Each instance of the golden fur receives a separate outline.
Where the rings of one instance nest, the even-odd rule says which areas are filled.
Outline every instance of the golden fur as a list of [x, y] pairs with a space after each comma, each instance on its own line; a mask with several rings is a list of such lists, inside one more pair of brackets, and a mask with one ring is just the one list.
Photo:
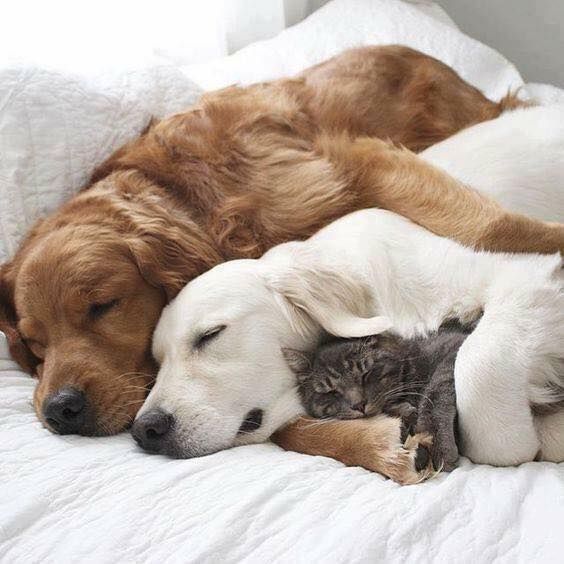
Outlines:
[[273, 437], [274, 442], [286, 449], [311, 455], [331, 457], [349, 466], [359, 466], [379, 473], [403, 485], [418, 483], [434, 474], [430, 458], [427, 466], [418, 471], [415, 467], [415, 459], [418, 447], [429, 447], [433, 438], [424, 432], [411, 436], [402, 444], [401, 439], [401, 419], [381, 415], [376, 417], [367, 419], [323, 421], [306, 418], [301, 418], [285, 428], [278, 431]]
[[[441, 235], [493, 250], [554, 252], [564, 250], [564, 226], [545, 224], [512, 214], [417, 158], [411, 151], [419, 151], [469, 125], [497, 117], [505, 108], [520, 104], [511, 95], [499, 103], [491, 102], [442, 63], [403, 46], [354, 49], [309, 70], [295, 78], [241, 88], [233, 87], [203, 96], [198, 106], [153, 125], [138, 138], [122, 147], [95, 171], [90, 185], [30, 231], [13, 260], [0, 269], [0, 328], [6, 332], [13, 355], [25, 369], [40, 375], [34, 405], [41, 420], [43, 400], [64, 384], [84, 390], [96, 415], [96, 426], [84, 433], [107, 434], [123, 430], [134, 416], [155, 373], [148, 345], [162, 307], [191, 279], [223, 260], [259, 256], [272, 246], [291, 239], [307, 237], [336, 218], [359, 208], [378, 206], [397, 212]], [[89, 314], [92, 303], [120, 302], [98, 319]], [[289, 431], [284, 444], [292, 447]]]

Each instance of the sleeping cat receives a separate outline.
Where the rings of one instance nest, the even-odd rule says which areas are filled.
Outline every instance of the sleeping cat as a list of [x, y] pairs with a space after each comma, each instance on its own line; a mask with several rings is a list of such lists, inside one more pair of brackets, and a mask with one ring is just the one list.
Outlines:
[[289, 349], [283, 351], [288, 364], [297, 376], [302, 403], [309, 415], [319, 418], [350, 419], [375, 416], [382, 413], [402, 417], [406, 432], [428, 432], [434, 437], [430, 452], [434, 468], [449, 471], [456, 467], [458, 458], [456, 435], [456, 402], [454, 382], [454, 365], [458, 350], [475, 325], [463, 326], [456, 322], [449, 322], [441, 327], [437, 333], [426, 337], [406, 339], [387, 333], [361, 338], [336, 340], [320, 346], [317, 351], [310, 353]]

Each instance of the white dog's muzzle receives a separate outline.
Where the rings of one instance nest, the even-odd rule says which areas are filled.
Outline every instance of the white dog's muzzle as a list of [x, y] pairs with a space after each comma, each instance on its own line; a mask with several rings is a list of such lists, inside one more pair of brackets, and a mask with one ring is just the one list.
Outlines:
[[[187, 419], [185, 412], [182, 417], [178, 417], [162, 408], [156, 407], [145, 411], [136, 418], [131, 431], [133, 437], [140, 447], [149, 453], [162, 454], [177, 458], [191, 458], [207, 455], [241, 443], [256, 442], [265, 439], [261, 436], [254, 441], [250, 437], [259, 431], [263, 425], [264, 411], [259, 408], [254, 408], [248, 411], [237, 423], [232, 416], [223, 418], [215, 416], [211, 411], [198, 411]], [[221, 429], [221, 433], [214, 430]]]

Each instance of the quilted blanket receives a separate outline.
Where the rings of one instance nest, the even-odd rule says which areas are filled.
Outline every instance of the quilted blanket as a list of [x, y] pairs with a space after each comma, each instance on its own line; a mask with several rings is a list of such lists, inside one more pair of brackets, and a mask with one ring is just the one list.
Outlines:
[[[10, 361], [4, 336], [0, 332], [0, 562], [222, 562], [325, 562], [329, 563], [420, 562], [561, 562], [564, 551], [564, 464], [532, 463], [516, 468], [479, 467], [463, 459], [460, 468], [424, 484], [402, 487], [359, 468], [347, 468], [334, 460], [285, 452], [271, 444], [243, 447], [192, 460], [173, 460], [141, 452], [127, 434], [102, 439], [52, 435], [38, 424], [31, 405], [34, 382]], [[525, 86], [525, 93], [546, 101], [562, 100], [562, 92], [550, 86], [526, 86], [515, 67], [495, 51], [462, 34], [437, 7], [425, 2], [404, 3], [397, 0], [335, 0], [304, 22], [273, 39], [250, 46], [232, 56], [206, 65], [178, 67], [165, 64], [113, 75], [72, 75], [36, 68], [0, 68], [0, 262], [8, 258], [33, 220], [54, 208], [82, 185], [96, 164], [120, 144], [140, 132], [151, 115], [162, 115], [191, 105], [200, 90], [234, 82], [250, 82], [296, 72], [349, 46], [360, 44], [405, 43], [439, 57], [495, 99], [512, 87]]]
[[203, 90], [172, 66], [159, 66], [119, 73], [87, 75], [72, 75], [37, 67], [15, 67], [0, 68], [0, 262], [4, 262], [13, 253], [24, 234], [34, 221], [52, 210], [83, 186], [96, 166], [117, 148], [142, 130], [153, 116], [160, 117], [186, 108], [198, 98]]
[[0, 562], [160, 562], [229, 563], [294, 562], [360, 563], [451, 562], [474, 564], [478, 562], [562, 562], [562, 518], [564, 514], [564, 464], [530, 463], [517, 468], [494, 468], [463, 461], [459, 469], [420, 485], [402, 487], [360, 468], [348, 468], [333, 460], [285, 452], [271, 444], [241, 447], [194, 460], [173, 460], [141, 452], [126, 434], [105, 439], [52, 435], [38, 424], [30, 405], [34, 382], [4, 359], [0, 365]]

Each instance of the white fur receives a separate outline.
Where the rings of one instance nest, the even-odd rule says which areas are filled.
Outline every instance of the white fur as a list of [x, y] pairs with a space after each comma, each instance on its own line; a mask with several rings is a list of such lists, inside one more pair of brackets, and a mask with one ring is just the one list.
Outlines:
[[423, 159], [443, 169], [458, 179], [496, 199], [506, 209], [540, 219], [551, 221], [564, 222], [564, 105], [534, 107], [507, 112], [495, 120], [484, 122], [466, 129], [442, 142], [431, 147], [420, 154]]
[[[280, 353], [281, 347], [313, 348], [325, 328], [343, 336], [375, 333], [390, 324], [404, 337], [433, 330], [451, 315], [471, 319], [484, 307], [484, 318], [461, 349], [455, 372], [463, 451], [475, 461], [497, 464], [514, 464], [534, 459], [542, 446], [528, 405], [538, 387], [562, 377], [555, 359], [564, 353], [564, 295], [560, 256], [511, 255], [476, 252], [439, 237], [394, 214], [380, 210], [364, 210], [338, 220], [307, 241], [284, 244], [272, 249], [260, 260], [228, 261], [191, 282], [164, 311], [154, 337], [154, 354], [162, 366], [155, 385], [141, 412], [156, 407], [172, 412], [177, 422], [177, 438], [185, 454], [202, 454], [244, 442], [261, 441], [301, 411], [294, 389], [295, 382]], [[248, 436], [237, 436], [237, 431], [246, 414], [255, 407], [267, 413], [261, 430]], [[201, 350], [193, 348], [194, 336], [220, 324], [228, 328]]]
[[[204, 454], [239, 444], [262, 441], [302, 411], [295, 389], [295, 381], [280, 352], [281, 347], [312, 349], [325, 330], [341, 336], [357, 336], [381, 332], [391, 326], [405, 337], [434, 330], [450, 315], [472, 320], [484, 308], [484, 317], [459, 352], [455, 372], [458, 410], [463, 452], [475, 461], [507, 466], [535, 459], [538, 452], [548, 460], [564, 460], [564, 427], [562, 414], [533, 419], [528, 403], [548, 401], [544, 385], [564, 380], [564, 286], [560, 256], [512, 255], [476, 252], [434, 235], [389, 211], [365, 210], [338, 220], [307, 241], [277, 246], [260, 259], [223, 263], [190, 283], [164, 311], [154, 336], [154, 353], [161, 366], [157, 381], [140, 413], [159, 406], [175, 415], [177, 446], [185, 456]], [[458, 177], [495, 196], [509, 208], [553, 220], [564, 220], [564, 107], [524, 109], [466, 130], [426, 151], [422, 156]], [[247, 413], [256, 407], [266, 411], [261, 429], [249, 435], [236, 434]], [[223, 323], [228, 328], [201, 350], [192, 347], [197, 334]]]

